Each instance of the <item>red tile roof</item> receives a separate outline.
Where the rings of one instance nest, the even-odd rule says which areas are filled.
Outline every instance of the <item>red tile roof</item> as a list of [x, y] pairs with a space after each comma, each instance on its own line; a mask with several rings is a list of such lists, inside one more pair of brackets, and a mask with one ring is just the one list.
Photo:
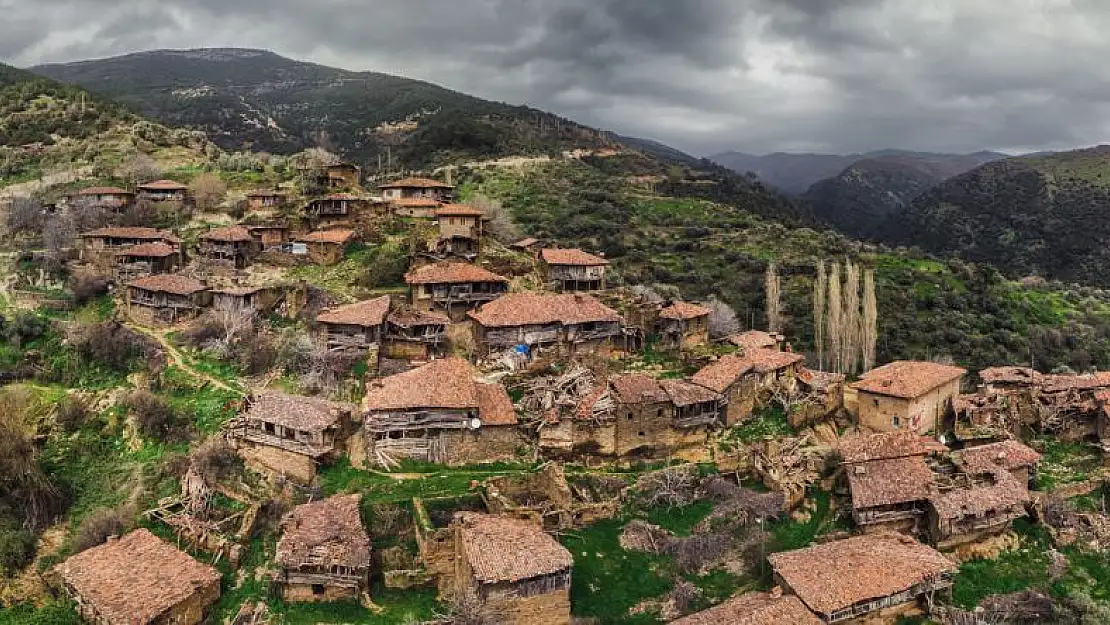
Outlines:
[[721, 398], [719, 394], [699, 385], [681, 380], [668, 379], [659, 381], [661, 386], [676, 407], [682, 407], [695, 404], [713, 402], [717, 401]]
[[951, 457], [954, 463], [967, 473], [976, 474], [995, 473], [999, 467], [1008, 470], [1034, 466], [1041, 458], [1041, 454], [1018, 441], [1010, 439], [1005, 441], [967, 448], [953, 452]]
[[348, 243], [356, 236], [354, 230], [340, 229], [333, 229], [313, 232], [298, 238], [299, 241], [310, 243], [320, 243], [342, 245]]
[[187, 190], [187, 185], [172, 180], [162, 179], [137, 185], [138, 190], [151, 190], [168, 191]]
[[479, 407], [478, 389], [474, 379], [476, 372], [470, 364], [461, 358], [451, 357], [432, 361], [415, 369], [369, 382], [363, 408], [372, 411], [417, 408], [475, 409]]
[[434, 208], [443, 204], [439, 201], [431, 198], [398, 198], [390, 200], [393, 205], [401, 207], [422, 208]]
[[163, 292], [178, 295], [189, 295], [206, 290], [206, 286], [198, 280], [181, 275], [167, 274], [161, 274], [138, 278], [128, 283], [128, 286], [148, 291]]
[[343, 414], [355, 410], [353, 405], [323, 399], [272, 392], [263, 392], [252, 398], [244, 415], [246, 419], [273, 423], [296, 430], [314, 432], [320, 432], [339, 424]]
[[146, 529], [139, 529], [118, 539], [111, 539], [106, 543], [72, 556], [58, 567], [65, 582], [108, 623], [149, 623], [194, 595], [202, 588], [219, 583], [220, 575], [216, 569], [198, 562], [184, 552], [157, 537]]
[[145, 243], [129, 247], [116, 252], [116, 256], [121, 256], [147, 258], [163, 258], [178, 253], [178, 249], [161, 242], [155, 242], [153, 243]]
[[404, 310], [398, 310], [390, 313], [387, 319], [390, 324], [405, 328], [422, 325], [447, 325], [451, 323], [450, 318], [446, 315], [438, 312], [420, 311], [409, 309]]
[[993, 367], [979, 371], [979, 375], [983, 382], [987, 384], [1015, 384], [1030, 385], [1036, 382], [1041, 378], [1040, 374], [1033, 369], [1027, 367], [1007, 366]]
[[407, 284], [456, 284], [492, 282], [497, 283], [508, 283], [507, 279], [476, 265], [462, 262], [442, 262], [419, 267], [408, 272], [405, 277]]
[[668, 396], [658, 380], [647, 375], [636, 373], [616, 375], [609, 378], [609, 384], [616, 396], [617, 400], [623, 404], [655, 403], [669, 401]]
[[930, 503], [937, 516], [943, 520], [953, 520], [971, 517], [984, 517], [990, 514], [1001, 514], [1005, 511], [1022, 506], [1030, 501], [1031, 497], [1026, 485], [1017, 480], [1007, 472], [1001, 472], [994, 475], [994, 483], [987, 485], [977, 485], [970, 488], [957, 488], [944, 493], [939, 493], [930, 498]]
[[506, 517], [472, 513], [459, 513], [455, 518], [460, 527], [463, 551], [476, 580], [484, 584], [511, 583], [568, 570], [574, 565], [570, 552], [545, 532], [540, 526], [527, 521]]
[[382, 189], [401, 188], [430, 188], [453, 189], [454, 186], [441, 181], [425, 178], [410, 177], [384, 184], [378, 187]]
[[365, 327], [373, 327], [383, 324], [390, 308], [391, 299], [388, 295], [324, 311], [317, 315], [316, 322], [321, 323], [339, 325], [351, 325]]
[[786, 595], [776, 597], [768, 593], [756, 592], [750, 592], [729, 599], [714, 607], [670, 622], [670, 625], [824, 625], [796, 596]]
[[518, 248], [528, 248], [540, 243], [542, 242], [538, 239], [529, 237], [518, 241], [511, 244], [511, 247]]
[[103, 187], [88, 187], [78, 190], [74, 195], [81, 196], [108, 195], [134, 195], [134, 193], [117, 187], [112, 187], [107, 186]]
[[479, 209], [464, 205], [456, 204], [446, 204], [436, 210], [435, 213], [438, 216], [460, 216], [481, 217], [485, 217], [485, 212]]
[[609, 261], [603, 258], [583, 251], [579, 249], [570, 249], [548, 248], [541, 250], [541, 260], [552, 265], [593, 266], [609, 265]]
[[476, 311], [469, 312], [469, 316], [485, 327], [505, 327], [529, 325], [546, 325], [556, 323], [568, 325], [596, 322], [619, 322], [623, 320], [618, 313], [591, 296], [582, 294], [543, 295], [534, 293], [518, 293], [506, 295], [483, 305]]
[[751, 330], [730, 336], [727, 339], [730, 343], [738, 347], [745, 348], [759, 348], [774, 349], [778, 347], [779, 341], [777, 337], [767, 332], [755, 330]]
[[857, 509], [899, 504], [927, 500], [933, 492], [934, 476], [922, 456], [909, 456], [898, 458], [877, 460], [849, 465], [845, 468], [848, 478], [852, 498], [853, 508]]
[[695, 304], [682, 301], [675, 301], [670, 305], [662, 309], [659, 314], [660, 318], [684, 320], [697, 318], [710, 315], [712, 311], [709, 308]]
[[911, 456], [923, 456], [933, 451], [938, 443], [933, 442], [914, 431], [904, 430], [900, 431], [853, 436], [839, 440], [839, 452], [844, 463], [853, 463], [884, 459], [890, 459]]
[[768, 559], [775, 571], [798, 597], [813, 611], [823, 615], [866, 601], [879, 599], [899, 593], [955, 569], [955, 565], [938, 552], [908, 536], [897, 534], [869, 534], [812, 546], [801, 550], [772, 554]]
[[517, 414], [510, 398], [502, 385], [494, 383], [476, 383], [478, 401], [479, 415], [483, 426], [493, 426], [514, 425], [518, 423]]
[[718, 392], [723, 393], [742, 376], [750, 372], [764, 374], [789, 368], [804, 361], [804, 356], [796, 353], [765, 349], [746, 349], [743, 354], [727, 354], [697, 372], [690, 380], [695, 383]]
[[208, 240], [220, 242], [250, 242], [252, 239], [248, 229], [239, 225], [232, 225], [213, 229], [204, 233], [199, 237], [203, 240]]
[[297, 506], [282, 524], [283, 534], [277, 545], [276, 551], [278, 564], [286, 569], [327, 570], [337, 566], [353, 570], [368, 570], [371, 564], [371, 543], [361, 519], [360, 504], [361, 494], [332, 496], [323, 500]]
[[962, 377], [966, 373], [965, 369], [957, 367], [922, 361], [896, 361], [872, 370], [863, 375], [861, 380], [850, 385], [857, 390], [879, 395], [908, 399], [919, 397]]

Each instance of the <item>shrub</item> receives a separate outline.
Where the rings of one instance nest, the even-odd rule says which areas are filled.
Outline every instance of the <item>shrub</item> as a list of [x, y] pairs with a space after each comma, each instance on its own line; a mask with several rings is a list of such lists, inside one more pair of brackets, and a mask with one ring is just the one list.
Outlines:
[[143, 336], [115, 321], [108, 321], [99, 323], [84, 324], [73, 327], [70, 332], [70, 341], [82, 356], [100, 365], [121, 373], [129, 372], [139, 359], [145, 360], [153, 367], [155, 363], [150, 362], [160, 353], [160, 348], [153, 340]]
[[14, 197], [8, 210], [7, 223], [10, 232], [15, 233], [40, 234], [43, 229], [45, 218], [43, 208], [39, 201], [28, 197]]
[[71, 395], [67, 395], [57, 406], [55, 417], [58, 425], [67, 431], [71, 431], [75, 430], [88, 421], [91, 413], [89, 407], [85, 401], [79, 397]]
[[7, 338], [15, 347], [21, 347], [44, 336], [49, 326], [47, 319], [31, 311], [19, 311], [5, 328]]
[[190, 457], [190, 466], [209, 484], [214, 484], [225, 478], [241, 465], [241, 460], [229, 443], [222, 437], [217, 436], [208, 439], [194, 450]]
[[176, 411], [171, 404], [163, 398], [142, 389], [131, 393], [125, 401], [125, 406], [129, 409], [139, 433], [145, 438], [170, 442], [184, 440], [187, 436], [187, 422], [183, 415]]
[[16, 520], [6, 515], [0, 515], [0, 579], [10, 575], [27, 564], [32, 557], [35, 543], [34, 536]]
[[197, 208], [203, 211], [209, 211], [217, 207], [227, 191], [227, 186], [216, 174], [210, 173], [205, 173], [197, 176], [192, 185], [192, 190]]
[[86, 303], [107, 293], [110, 281], [108, 277], [88, 268], [80, 268], [71, 275], [69, 285], [75, 301], [78, 305]]
[[133, 527], [133, 512], [128, 509], [99, 508], [84, 519], [76, 531], [72, 541], [72, 549], [75, 554], [105, 543], [110, 536], [122, 536]]

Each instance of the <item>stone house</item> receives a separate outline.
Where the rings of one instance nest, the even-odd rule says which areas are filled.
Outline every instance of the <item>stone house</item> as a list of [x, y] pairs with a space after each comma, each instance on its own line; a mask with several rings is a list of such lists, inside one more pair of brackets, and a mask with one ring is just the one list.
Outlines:
[[182, 240], [172, 233], [168, 231], [142, 227], [107, 227], [93, 230], [81, 234], [81, 247], [79, 256], [82, 261], [94, 264], [113, 265], [116, 260], [116, 252], [139, 245], [150, 243], [161, 243], [174, 248], [181, 254]]
[[456, 357], [435, 360], [409, 371], [369, 382], [363, 406], [365, 412], [364, 429], [368, 459], [374, 465], [388, 466], [406, 457], [429, 462], [453, 465], [511, 460], [525, 442], [517, 429], [517, 417], [511, 401], [502, 385], [477, 381], [477, 371], [466, 361]]
[[956, 565], [935, 550], [905, 535], [880, 533], [863, 535], [814, 545], [804, 549], [773, 554], [768, 559], [774, 571], [774, 579], [784, 592], [796, 596], [825, 623], [831, 624], [867, 617], [879, 617], [889, 622], [901, 615], [911, 615], [918, 612], [917, 600], [938, 591], [951, 587]]
[[479, 355], [483, 357], [523, 346], [530, 355], [539, 352], [554, 352], [571, 356], [592, 353], [607, 354], [626, 349], [622, 325], [623, 319], [618, 313], [590, 295], [576, 293], [551, 295], [532, 293], [513, 293], [485, 304], [467, 315], [476, 323], [475, 332]]
[[256, 315], [264, 315], [273, 311], [282, 301], [285, 289], [278, 287], [231, 287], [212, 290], [212, 307], [216, 309], [229, 310], [247, 310]]
[[447, 353], [447, 328], [451, 322], [450, 318], [440, 313], [411, 310], [400, 310], [390, 313], [386, 321], [385, 354], [387, 358], [405, 360], [412, 362], [422, 362], [444, 357]]
[[122, 537], [112, 537], [105, 543], [72, 556], [57, 567], [66, 590], [75, 602], [78, 613], [87, 621], [95, 625], [196, 625], [204, 621], [208, 608], [219, 599], [221, 592], [221, 575], [215, 568], [202, 564], [144, 528], [136, 530]]
[[360, 511], [361, 494], [337, 496], [297, 506], [282, 523], [282, 535], [276, 546], [276, 561], [280, 569], [275, 578], [282, 588], [282, 600], [289, 602], [316, 602], [359, 601], [367, 592], [371, 561], [371, 542], [362, 522]]
[[726, 401], [725, 414], [725, 425], [730, 426], [737, 424], [750, 417], [756, 406], [763, 404], [771, 394], [780, 390], [792, 392], [796, 385], [798, 376], [804, 368], [804, 355], [767, 349], [747, 349], [741, 354], [727, 354], [700, 370], [692, 377], [691, 381], [723, 395]]
[[135, 193], [116, 187], [86, 187], [75, 192], [67, 197], [67, 203], [72, 204], [88, 203], [95, 206], [104, 208], [118, 213], [133, 203], [135, 199]]
[[324, 167], [324, 183], [327, 188], [338, 189], [355, 189], [360, 187], [361, 183], [361, 168], [351, 163], [343, 162], [334, 164]]
[[908, 429], [921, 433], [939, 432], [943, 421], [952, 410], [959, 393], [961, 380], [966, 371], [962, 368], [928, 362], [908, 361], [897, 361], [882, 366], [865, 373], [860, 380], [849, 385], [857, 394], [857, 418], [859, 425], [881, 432]]
[[718, 394], [700, 386], [679, 380], [658, 380], [642, 374], [615, 375], [609, 379], [609, 386], [615, 406], [615, 441], [614, 448], [616, 455], [621, 456], [639, 452], [673, 451], [686, 446], [704, 444], [708, 439], [709, 431], [719, 425], [722, 398]]
[[337, 264], [343, 260], [347, 248], [355, 239], [354, 231], [346, 229], [319, 230], [302, 236], [297, 239], [306, 245], [309, 259], [313, 264], [328, 266]]
[[263, 252], [275, 250], [280, 252], [289, 240], [290, 227], [282, 224], [273, 223], [271, 224], [261, 224], [248, 226], [255, 248]]
[[844, 438], [840, 441], [839, 449], [845, 474], [851, 495], [853, 519], [858, 527], [865, 531], [917, 531], [922, 529], [929, 509], [929, 500], [936, 492], [934, 476], [926, 461], [926, 456], [938, 449], [926, 443], [913, 431], [901, 431]]
[[250, 191], [246, 195], [249, 210], [270, 210], [279, 208], [285, 204], [287, 197], [284, 193], [274, 190], [263, 190]]
[[660, 338], [661, 344], [666, 348], [679, 349], [708, 344], [709, 340], [709, 317], [712, 311], [708, 308], [695, 304], [679, 301], [675, 301], [659, 311], [656, 332]]
[[426, 199], [438, 202], [448, 202], [452, 197], [455, 186], [437, 180], [425, 178], [418, 178], [412, 177], [399, 180], [379, 186], [384, 199], [391, 202], [408, 199]]
[[943, 486], [929, 499], [928, 532], [930, 539], [938, 548], [945, 549], [977, 541], [1009, 531], [1015, 519], [1026, 516], [1026, 507], [1031, 498], [1026, 484], [1017, 480], [1004, 467], [995, 467], [990, 474], [963, 474], [970, 484]]
[[511, 249], [537, 257], [543, 247], [543, 242], [539, 239], [531, 237], [528, 237], [515, 242], [510, 245]]
[[384, 333], [384, 325], [391, 306], [391, 298], [387, 295], [323, 311], [316, 318], [318, 342], [323, 345], [330, 351], [354, 351], [362, 353], [373, 352], [375, 361]]
[[373, 203], [370, 199], [350, 194], [333, 194], [309, 200], [303, 210], [303, 217], [312, 228], [352, 227], [372, 211]]
[[439, 234], [436, 244], [435, 252], [440, 255], [447, 256], [453, 255], [471, 259], [477, 257], [480, 252], [482, 237], [484, 233], [484, 223], [487, 218], [484, 212], [478, 209], [463, 205], [455, 204], [447, 204], [435, 210], [435, 216], [438, 222]]
[[443, 203], [434, 199], [419, 197], [414, 198], [409, 198], [389, 200], [390, 209], [393, 214], [398, 216], [421, 219], [430, 219], [435, 217], [435, 212]]
[[806, 399], [788, 411], [787, 417], [792, 427], [800, 429], [844, 413], [844, 389], [846, 375], [803, 368], [797, 375], [797, 384], [799, 392]]
[[263, 392], [248, 399], [246, 409], [230, 430], [239, 452], [249, 464], [268, 474], [282, 475], [304, 484], [313, 482], [318, 464], [326, 464], [341, 455], [346, 436], [350, 433], [354, 405], [320, 399], [272, 392]]
[[461, 262], [440, 262], [411, 269], [404, 277], [410, 288], [410, 303], [415, 309], [423, 311], [437, 310], [445, 313], [455, 320], [461, 320], [466, 312], [502, 296], [508, 291], [508, 280], [479, 266]]
[[570, 625], [570, 589], [573, 560], [569, 551], [534, 523], [508, 517], [465, 512], [456, 514], [451, 526], [455, 537], [455, 568], [451, 595], [475, 595], [498, 622], [508, 625]]
[[185, 276], [173, 274], [159, 274], [139, 278], [127, 283], [125, 302], [128, 315], [135, 321], [149, 325], [172, 324], [193, 319], [199, 315], [201, 311], [211, 303], [211, 294], [206, 286], [199, 281]]
[[142, 276], [155, 274], [170, 273], [182, 264], [180, 247], [159, 242], [141, 244], [121, 249], [115, 253], [116, 258], [115, 277], [117, 281], [125, 281]]
[[605, 274], [609, 261], [605, 259], [578, 249], [569, 249], [547, 248], [540, 251], [540, 259], [544, 267], [547, 280], [553, 289], [566, 292], [601, 290], [605, 288]]
[[1023, 484], [1032, 485], [1036, 478], [1036, 467], [1042, 455], [1017, 440], [1009, 439], [1001, 442], [965, 448], [952, 453], [952, 460], [959, 469], [968, 474], [990, 474], [1001, 468], [1009, 472], [1014, 479]]
[[198, 256], [209, 262], [238, 269], [249, 265], [254, 252], [254, 241], [249, 230], [245, 227], [237, 225], [212, 229], [202, 234], [199, 239]]
[[785, 344], [785, 336], [779, 333], [772, 333], [756, 330], [751, 330], [740, 333], [731, 335], [725, 340], [729, 343], [742, 349], [768, 349], [781, 351]]
[[752, 591], [726, 600], [711, 608], [671, 621], [669, 625], [824, 625], [796, 596]]
[[171, 180], [162, 179], [137, 185], [136, 187], [139, 198], [149, 200], [155, 202], [165, 202], [172, 201], [185, 203], [188, 199], [188, 186], [178, 182]]

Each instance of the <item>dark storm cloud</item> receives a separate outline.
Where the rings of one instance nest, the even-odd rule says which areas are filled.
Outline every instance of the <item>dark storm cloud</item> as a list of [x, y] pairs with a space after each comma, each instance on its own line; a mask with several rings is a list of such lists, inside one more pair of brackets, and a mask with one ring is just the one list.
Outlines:
[[796, 150], [858, 151], [888, 146], [932, 150], [1064, 148], [1110, 140], [1110, 39], [1110, 3], [1093, 0], [441, 0], [128, 0], [0, 0], [0, 59], [23, 65], [103, 56], [159, 47], [236, 46], [266, 48], [299, 58], [350, 68], [383, 71], [429, 80], [476, 95], [545, 108], [589, 124], [654, 138], [697, 153], [733, 148], [749, 151]]

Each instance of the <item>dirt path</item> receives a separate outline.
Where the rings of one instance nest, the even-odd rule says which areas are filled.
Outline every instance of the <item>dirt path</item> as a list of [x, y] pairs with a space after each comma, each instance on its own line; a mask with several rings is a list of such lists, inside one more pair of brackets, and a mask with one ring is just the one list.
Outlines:
[[241, 396], [247, 394], [242, 390], [235, 388], [215, 377], [194, 368], [188, 363], [188, 359], [167, 339], [164, 333], [130, 323], [124, 323], [127, 327], [157, 341], [165, 351], [168, 364], [175, 366], [192, 376], [205, 381], [215, 387]]

